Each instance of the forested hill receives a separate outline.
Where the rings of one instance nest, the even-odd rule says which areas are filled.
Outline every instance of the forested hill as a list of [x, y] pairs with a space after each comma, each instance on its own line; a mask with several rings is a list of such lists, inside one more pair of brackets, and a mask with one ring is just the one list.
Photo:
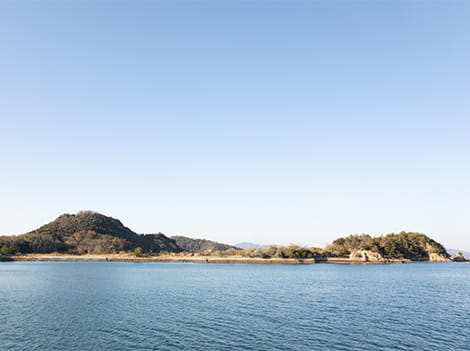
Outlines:
[[211, 251], [211, 252], [220, 251], [225, 251], [230, 249], [234, 249], [236, 250], [240, 248], [233, 246], [221, 243], [214, 241], [203, 239], [195, 239], [183, 236], [172, 236], [171, 239], [175, 240], [177, 245], [184, 251], [190, 253], [201, 253]]
[[403, 258], [415, 261], [424, 260], [428, 260], [431, 256], [436, 255], [447, 259], [449, 255], [444, 247], [440, 244], [422, 233], [404, 232], [397, 234], [393, 233], [377, 237], [373, 237], [367, 234], [359, 235], [351, 235], [347, 237], [337, 239], [329, 246], [325, 249], [325, 253], [330, 256], [348, 256], [356, 251], [364, 250], [377, 253], [385, 258]]
[[0, 247], [7, 247], [17, 252], [26, 253], [50, 253], [54, 252], [78, 254], [91, 254], [114, 253], [122, 251], [129, 251], [137, 247], [143, 248], [145, 252], [156, 253], [164, 251], [171, 252], [181, 252], [175, 241], [160, 233], [143, 235], [138, 234], [123, 225], [119, 220], [92, 211], [83, 211], [76, 214], [63, 214], [53, 221], [35, 230], [25, 234], [16, 236], [6, 236], [0, 237]]

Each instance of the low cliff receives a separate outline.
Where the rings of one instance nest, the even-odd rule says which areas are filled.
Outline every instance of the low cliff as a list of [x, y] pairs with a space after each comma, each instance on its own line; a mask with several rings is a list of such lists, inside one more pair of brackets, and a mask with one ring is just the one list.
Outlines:
[[461, 252], [459, 252], [453, 256], [452, 261], [457, 262], [468, 262], [470, 261], [466, 259]]

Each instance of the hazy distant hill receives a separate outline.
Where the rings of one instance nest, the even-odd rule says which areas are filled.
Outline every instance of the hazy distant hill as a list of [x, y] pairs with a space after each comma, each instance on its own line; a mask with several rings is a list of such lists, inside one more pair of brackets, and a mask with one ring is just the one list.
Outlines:
[[235, 244], [235, 246], [244, 249], [248, 249], [252, 248], [256, 249], [261, 248], [268, 248], [272, 246], [278, 246], [276, 245], [270, 245], [260, 244], [256, 244], [249, 242], [240, 242], [242, 243]]
[[172, 236], [171, 239], [175, 240], [176, 244], [185, 252], [195, 253], [209, 251], [225, 251], [229, 249], [241, 249], [238, 247], [232, 246], [214, 241], [203, 239], [195, 239], [183, 236]]

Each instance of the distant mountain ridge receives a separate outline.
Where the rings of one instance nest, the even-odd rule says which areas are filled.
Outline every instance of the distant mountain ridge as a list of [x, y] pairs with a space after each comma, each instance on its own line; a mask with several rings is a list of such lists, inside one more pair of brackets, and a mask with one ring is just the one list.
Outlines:
[[[52, 252], [79, 254], [99, 254], [114, 253], [122, 251], [129, 251], [141, 246], [145, 253], [156, 253], [165, 252], [178, 253], [191, 248], [191, 252], [196, 253], [200, 250], [223, 250], [234, 247], [228, 245], [201, 239], [195, 239], [179, 236], [171, 238], [162, 233], [152, 234], [138, 234], [126, 227], [117, 219], [90, 211], [82, 211], [75, 214], [63, 214], [53, 221], [25, 234], [14, 236], [0, 236], [0, 246], [9, 246], [22, 253], [54, 253]], [[177, 240], [180, 242], [181, 246], [178, 245]]]
[[278, 246], [280, 245], [275, 245], [257, 244], [249, 242], [241, 242], [236, 244], [235, 245], [235, 246], [243, 249], [248, 249], [252, 248], [256, 249], [263, 248], [268, 248], [272, 246]]

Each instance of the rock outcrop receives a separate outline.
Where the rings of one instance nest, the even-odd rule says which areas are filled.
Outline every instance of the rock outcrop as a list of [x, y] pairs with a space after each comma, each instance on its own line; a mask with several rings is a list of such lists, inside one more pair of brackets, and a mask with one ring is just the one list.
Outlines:
[[451, 262], [451, 260], [445, 256], [441, 254], [434, 253], [430, 253], [429, 256], [429, 261], [432, 262]]
[[370, 262], [373, 263], [381, 263], [386, 261], [383, 256], [379, 253], [368, 250], [355, 250], [349, 255], [349, 259], [352, 261]]
[[468, 261], [463, 255], [461, 252], [459, 252], [453, 256], [452, 261], [457, 262], [468, 262]]

